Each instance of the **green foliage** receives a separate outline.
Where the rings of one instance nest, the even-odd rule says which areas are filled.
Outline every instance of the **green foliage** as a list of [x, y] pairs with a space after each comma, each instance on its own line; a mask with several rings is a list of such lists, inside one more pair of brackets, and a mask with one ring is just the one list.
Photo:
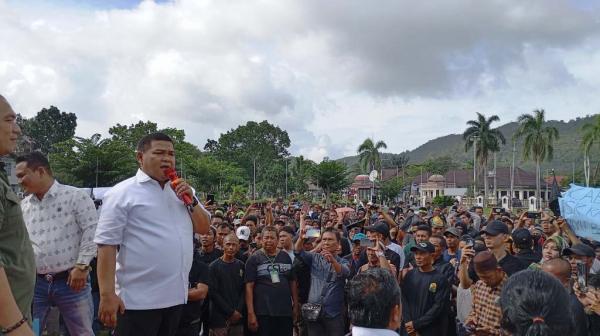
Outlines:
[[358, 147], [357, 151], [359, 155], [359, 159], [362, 166], [363, 171], [367, 173], [371, 170], [375, 169], [379, 171], [381, 170], [381, 160], [380, 149], [386, 149], [387, 145], [382, 141], [378, 141], [376, 144], [372, 139], [368, 138]]
[[454, 160], [451, 156], [445, 155], [446, 156], [441, 156], [429, 159], [423, 163], [424, 171], [428, 172], [432, 174], [438, 174], [442, 175], [446, 174], [449, 170], [458, 168], [459, 164], [456, 162]]
[[209, 139], [207, 148], [214, 152], [217, 158], [221, 160], [235, 163], [244, 170], [248, 178], [253, 177], [253, 161], [256, 160], [257, 173], [259, 181], [270, 177], [266, 173], [266, 168], [273, 164], [274, 160], [281, 159], [289, 155], [287, 150], [290, 145], [290, 140], [287, 132], [265, 121], [258, 123], [251, 121], [245, 124], [220, 135], [216, 145]]
[[447, 207], [453, 205], [454, 199], [453, 197], [449, 196], [437, 196], [433, 198], [432, 203], [432, 204], [443, 207]]
[[323, 189], [325, 196], [326, 194], [327, 204], [329, 204], [329, 197], [331, 193], [338, 192], [349, 186], [351, 182], [346, 166], [342, 163], [335, 161], [323, 160], [322, 162], [314, 166], [311, 171], [311, 175], [313, 182]]
[[34, 143], [34, 149], [38, 149], [42, 152], [46, 154], [50, 153], [53, 145], [70, 139], [74, 136], [77, 123], [77, 116], [73, 113], [61, 112], [56, 106], [51, 106], [48, 109], [44, 108], [37, 113], [35, 117], [29, 119], [23, 118], [19, 115], [17, 121], [22, 130], [23, 135], [28, 136]]
[[308, 182], [310, 182], [310, 174], [311, 170], [315, 164], [313, 161], [306, 159], [301, 155], [301, 156], [294, 158], [290, 167], [290, 178], [289, 182], [291, 191], [301, 194], [305, 194], [308, 190]]
[[386, 201], [391, 200], [398, 196], [404, 187], [405, 183], [402, 177], [398, 176], [390, 179], [382, 183], [380, 189], [380, 193], [383, 200]]
[[545, 111], [543, 110], [534, 110], [533, 114], [524, 114], [518, 117], [518, 121], [520, 126], [515, 135], [515, 139], [524, 138], [523, 153], [523, 158], [527, 160], [531, 158], [537, 162], [541, 162], [547, 159], [552, 161], [554, 149], [553, 144], [559, 137], [559, 133], [557, 128], [552, 126], [544, 126], [545, 122]]

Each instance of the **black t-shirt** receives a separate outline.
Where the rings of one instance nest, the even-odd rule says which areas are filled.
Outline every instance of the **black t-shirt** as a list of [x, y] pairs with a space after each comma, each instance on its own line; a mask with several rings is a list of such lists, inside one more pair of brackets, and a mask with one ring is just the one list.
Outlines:
[[413, 269], [407, 273], [402, 284], [403, 322], [413, 322], [413, 325], [419, 335], [424, 336], [430, 336], [446, 335], [447, 331], [448, 317], [450, 301], [450, 287], [446, 278], [439, 270], [435, 269], [430, 272], [422, 272], [418, 269]]
[[[401, 263], [401, 259], [399, 255], [391, 249], [388, 248], [384, 250], [384, 255], [386, 258], [388, 260], [396, 267], [397, 271], [397, 273], [401, 271], [402, 267]], [[357, 270], [364, 265], [368, 263], [368, 259], [367, 255], [366, 250], [363, 250], [360, 255], [358, 264], [357, 266]]]
[[[254, 282], [254, 309], [256, 315], [290, 317], [292, 316], [292, 301], [290, 285], [290, 281], [295, 281], [295, 273], [292, 267], [292, 261], [289, 255], [285, 251], [281, 251], [274, 257], [268, 257], [262, 249], [252, 254], [248, 259], [246, 263], [246, 283]], [[279, 282], [272, 282], [271, 271], [278, 275]]]
[[525, 267], [529, 267], [532, 263], [539, 263], [542, 258], [541, 254], [539, 254], [530, 249], [523, 249], [518, 252], [515, 256]]
[[[209, 270], [208, 265], [200, 260], [200, 254], [195, 250], [192, 266], [189, 275], [189, 288], [194, 288], [199, 283], [209, 285]], [[184, 308], [180, 321], [180, 325], [187, 325], [196, 320], [200, 319], [202, 312], [202, 307], [205, 300], [200, 300], [198, 301], [188, 301]]]
[[[219, 258], [210, 264], [209, 268], [210, 280], [210, 289], [209, 293], [210, 303], [210, 327], [221, 328], [226, 326], [226, 320], [237, 310], [240, 314], [244, 315], [245, 302], [244, 287], [244, 276], [245, 268], [244, 263], [237, 259], [230, 263], [228, 263]], [[242, 323], [241, 319], [238, 323]]]
[[200, 261], [204, 262], [205, 264], [209, 265], [215, 260], [219, 258], [223, 255], [222, 251], [214, 247], [212, 252], [206, 253], [201, 250], [199, 251], [199, 255]]

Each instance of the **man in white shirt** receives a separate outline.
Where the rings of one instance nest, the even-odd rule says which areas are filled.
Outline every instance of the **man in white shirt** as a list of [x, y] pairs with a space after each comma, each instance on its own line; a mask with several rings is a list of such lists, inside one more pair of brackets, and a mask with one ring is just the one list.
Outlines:
[[208, 233], [210, 222], [210, 215], [195, 198], [190, 212], [182, 200], [185, 194], [194, 197], [192, 189], [185, 181], [180, 179], [173, 185], [163, 171], [175, 167], [175, 152], [172, 139], [163, 133], [153, 133], [142, 138], [138, 144], [136, 157], [140, 167], [136, 175], [114, 186], [104, 197], [103, 206], [94, 241], [98, 244], [98, 277], [100, 292], [99, 318], [106, 326], [115, 327], [118, 335], [172, 336], [176, 332], [183, 307], [188, 297], [188, 277], [193, 257], [193, 233]]
[[93, 304], [89, 279], [90, 263], [96, 253], [96, 246], [93, 241], [97, 220], [97, 215], [94, 202], [86, 192], [74, 187], [60, 184], [54, 178], [47, 158], [41, 152], [33, 152], [26, 155], [18, 157], [16, 161], [16, 176], [21, 186], [29, 195], [21, 203], [23, 215], [34, 250], [37, 276], [33, 304], [33, 319], [40, 319], [40, 328], [44, 329], [51, 305], [57, 306], [71, 335], [92, 335]]

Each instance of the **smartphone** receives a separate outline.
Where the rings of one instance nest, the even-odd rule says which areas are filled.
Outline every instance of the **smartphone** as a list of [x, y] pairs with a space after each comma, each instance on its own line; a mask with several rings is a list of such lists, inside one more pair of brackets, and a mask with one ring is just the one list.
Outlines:
[[475, 242], [473, 238], [468, 238], [465, 240], [466, 246], [466, 247], [470, 247], [473, 248], [475, 243]]
[[494, 207], [493, 210], [494, 213], [496, 214], [500, 214], [505, 212], [505, 209], [503, 208], [498, 207]]
[[541, 217], [541, 212], [532, 212], [528, 211], [527, 214], [527, 218], [532, 219], [540, 219]]
[[585, 263], [581, 262], [577, 262], [577, 281], [579, 288], [582, 292], [586, 292], [587, 290], [587, 266]]
[[376, 245], [376, 241], [373, 241], [369, 239], [363, 239], [360, 241], [360, 245], [361, 247], [374, 248]]
[[215, 195], [213, 194], [207, 194], [207, 204], [211, 205], [214, 204], [215, 199]]
[[311, 228], [307, 230], [306, 233], [305, 237], [308, 238], [319, 238], [321, 233], [320, 230], [320, 229], [315, 228]]

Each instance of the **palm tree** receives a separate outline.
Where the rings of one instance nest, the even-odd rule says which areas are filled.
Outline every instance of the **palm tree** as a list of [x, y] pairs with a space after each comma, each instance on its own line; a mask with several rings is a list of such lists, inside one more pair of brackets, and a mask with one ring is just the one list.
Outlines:
[[541, 110], [534, 110], [532, 114], [524, 114], [518, 117], [519, 127], [514, 136], [515, 139], [524, 138], [523, 152], [523, 156], [525, 160], [533, 159], [536, 164], [536, 198], [537, 206], [539, 209], [541, 204], [540, 195], [540, 163], [547, 159], [552, 161], [553, 155], [553, 142], [559, 138], [559, 133], [557, 128], [552, 126], [544, 126], [545, 120], [545, 112], [542, 108]]
[[387, 149], [387, 145], [382, 141], [378, 141], [376, 144], [372, 139], [368, 138], [358, 147], [359, 160], [361, 164], [364, 171], [373, 170], [381, 170], [381, 162], [380, 149]]
[[585, 124], [582, 128], [583, 135], [581, 144], [584, 154], [584, 164], [586, 169], [584, 169], [585, 176], [586, 182], [586, 186], [589, 186], [590, 174], [590, 152], [594, 145], [600, 145], [600, 115], [597, 115], [592, 123]]
[[475, 144], [476, 148], [476, 152], [477, 162], [480, 172], [483, 171], [484, 181], [484, 197], [487, 201], [488, 189], [488, 182], [487, 173], [489, 154], [500, 150], [500, 143], [504, 145], [506, 141], [505, 137], [498, 128], [492, 128], [491, 124], [500, 120], [498, 116], [494, 115], [487, 119], [482, 113], [477, 112], [477, 120], [471, 120], [467, 121], [468, 128], [464, 131], [463, 136], [465, 143], [465, 151], [469, 151]]

